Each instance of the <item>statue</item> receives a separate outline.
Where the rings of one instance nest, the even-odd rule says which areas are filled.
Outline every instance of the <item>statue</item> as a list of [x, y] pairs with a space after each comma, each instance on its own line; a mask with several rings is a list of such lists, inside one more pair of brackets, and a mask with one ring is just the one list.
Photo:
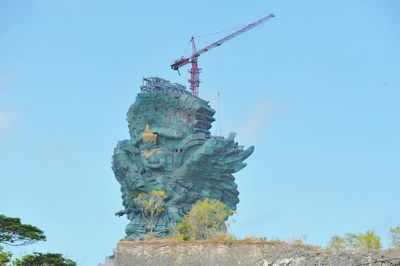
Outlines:
[[112, 168], [121, 188], [124, 210], [117, 212], [116, 215], [126, 215], [130, 222], [126, 227], [127, 240], [134, 240], [142, 239], [149, 235], [150, 230], [137, 205], [133, 199], [140, 193], [149, 193], [155, 190], [165, 191], [166, 195], [163, 211], [151, 231], [155, 237], [164, 237], [168, 235], [170, 230], [186, 214], [197, 201], [207, 198], [217, 199], [225, 203], [230, 210], [235, 210], [239, 201], [238, 197], [239, 193], [232, 174], [247, 166], [242, 162], [254, 152], [253, 145], [245, 150], [234, 141], [235, 134], [231, 133], [227, 139], [222, 137], [212, 136], [209, 132], [215, 111], [209, 106], [208, 102], [190, 94], [183, 85], [169, 82], [160, 78], [153, 77], [144, 79], [144, 84], [134, 103], [129, 109], [127, 116], [129, 127], [130, 139], [118, 142], [113, 154]]

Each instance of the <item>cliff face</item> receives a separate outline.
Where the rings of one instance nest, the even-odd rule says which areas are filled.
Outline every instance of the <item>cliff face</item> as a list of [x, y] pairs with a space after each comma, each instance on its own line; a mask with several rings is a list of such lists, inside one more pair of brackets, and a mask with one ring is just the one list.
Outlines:
[[149, 265], [176, 266], [233, 266], [237, 265], [252, 266], [308, 266], [312, 265], [319, 266], [354, 266], [358, 265], [379, 266], [400, 265], [400, 252], [391, 250], [368, 252], [331, 252], [321, 249], [277, 243], [260, 242], [256, 243], [227, 243], [192, 242], [150, 241], [129, 241], [121, 240], [118, 245], [113, 262], [115, 266], [131, 266], [136, 265], [145, 266]]

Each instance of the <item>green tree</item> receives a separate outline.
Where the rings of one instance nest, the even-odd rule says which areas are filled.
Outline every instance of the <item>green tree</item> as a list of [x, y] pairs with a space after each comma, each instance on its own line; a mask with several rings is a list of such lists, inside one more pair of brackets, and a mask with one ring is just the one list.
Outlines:
[[362, 234], [356, 234], [350, 233], [346, 234], [343, 238], [336, 235], [332, 237], [326, 249], [337, 250], [344, 250], [348, 249], [353, 250], [360, 250], [381, 249], [381, 241], [380, 237], [370, 230], [368, 230]]
[[38, 241], [45, 241], [46, 239], [43, 231], [36, 227], [28, 224], [22, 224], [20, 218], [16, 218], [8, 217], [4, 215], [0, 215], [0, 243], [9, 245], [16, 246], [31, 244]]
[[397, 226], [390, 229], [390, 233], [391, 243], [393, 247], [399, 249], [400, 251], [400, 225]]
[[304, 235], [302, 236], [293, 238], [290, 242], [295, 245], [305, 245], [305, 241], [307, 238], [308, 237]]
[[56, 253], [34, 253], [32, 254], [26, 255], [21, 258], [14, 261], [14, 265], [17, 266], [76, 266], [77, 264], [73, 261], [69, 259], [64, 258], [62, 254]]
[[200, 201], [195, 204], [187, 215], [183, 217], [182, 221], [175, 226], [175, 230], [180, 236], [184, 240], [205, 240], [210, 238], [219, 234], [226, 233], [227, 230], [226, 219], [235, 212], [231, 210], [228, 210], [223, 202], [213, 199], [205, 199], [204, 201]]
[[135, 197], [133, 199], [135, 204], [141, 212], [143, 217], [147, 223], [148, 227], [150, 231], [150, 236], [153, 236], [153, 231], [161, 213], [165, 211], [164, 205], [164, 201], [167, 197], [165, 190], [154, 190], [149, 193], [140, 193]]
[[190, 225], [188, 221], [185, 219], [182, 220], [182, 221], [177, 224], [173, 230], [172, 230], [174, 234], [178, 236], [179, 239], [186, 241], [190, 240], [190, 234], [189, 229]]
[[345, 239], [336, 235], [332, 236], [328, 244], [327, 249], [332, 250], [345, 250], [346, 248], [346, 243]]
[[[4, 244], [8, 245], [17, 246], [25, 245], [34, 243], [38, 241], [45, 241], [46, 237], [41, 229], [35, 226], [27, 224], [22, 224], [20, 218], [12, 218], [4, 215], [0, 215], [0, 244]], [[13, 261], [13, 265], [18, 266], [74, 266], [77, 264], [71, 260], [63, 258], [61, 254], [55, 253], [34, 253], [22, 257]], [[3, 247], [0, 245], [0, 266], [7, 265], [11, 260], [12, 254], [8, 252], [3, 252]]]
[[360, 249], [361, 245], [360, 239], [358, 234], [351, 233], [347, 233], [344, 238], [345, 242], [346, 249], [351, 249], [353, 250]]
[[381, 241], [380, 237], [370, 230], [369, 230], [362, 234], [361, 234], [358, 236], [359, 240], [359, 249], [380, 249], [382, 245], [381, 246]]
[[5, 265], [9, 262], [11, 261], [12, 254], [9, 252], [5, 252], [4, 253], [3, 248], [4, 247], [0, 246], [0, 266], [4, 266]]

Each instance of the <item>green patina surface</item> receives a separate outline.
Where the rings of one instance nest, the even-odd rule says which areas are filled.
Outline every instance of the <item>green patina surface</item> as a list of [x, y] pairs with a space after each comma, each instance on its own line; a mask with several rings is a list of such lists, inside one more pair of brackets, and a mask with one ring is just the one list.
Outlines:
[[142, 92], [137, 95], [135, 103], [130, 107], [127, 116], [129, 127], [130, 139], [120, 141], [114, 151], [112, 168], [121, 187], [124, 210], [120, 211], [116, 215], [126, 215], [130, 221], [126, 228], [127, 239], [142, 239], [148, 235], [149, 229], [139, 209], [132, 199], [141, 192], [148, 193], [154, 190], [166, 190], [165, 210], [160, 216], [153, 231], [155, 237], [164, 237], [168, 235], [170, 228], [180, 221], [183, 216], [189, 212], [194, 203], [205, 198], [212, 198], [222, 200], [230, 210], [236, 210], [239, 195], [233, 174], [247, 165], [242, 162], [254, 152], [253, 145], [245, 150], [234, 141], [234, 133], [227, 138], [211, 136], [209, 131], [215, 112], [207, 102], [188, 93], [182, 85], [174, 84], [159, 78], [144, 79], [145, 83], [141, 88]]

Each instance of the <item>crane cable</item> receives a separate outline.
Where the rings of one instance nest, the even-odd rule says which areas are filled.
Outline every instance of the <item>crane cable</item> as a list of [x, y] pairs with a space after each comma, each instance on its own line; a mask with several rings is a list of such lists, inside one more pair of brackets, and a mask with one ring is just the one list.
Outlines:
[[[218, 90], [221, 90], [221, 52], [220, 48], [217, 52], [217, 82]], [[218, 100], [219, 122], [220, 136], [222, 136], [222, 113], [221, 106], [220, 91], [218, 91]]]
[[220, 98], [220, 93], [218, 90], [218, 107], [219, 111], [218, 109], [219, 116], [218, 114], [219, 126], [219, 136], [222, 137], [222, 122], [221, 118], [222, 114], [221, 113]]
[[191, 43], [190, 41], [189, 41], [186, 46], [182, 54], [184, 56], [185, 56]]
[[206, 37], [219, 34], [224, 33], [231, 31], [233, 31], [243, 27], [244, 26], [239, 26], [234, 28], [233, 28], [220, 31], [206, 34], [195, 36], [193, 37], [197, 38], [202, 37]]
[[[208, 45], [212, 43], [199, 38], [206, 37], [216, 35], [232, 31], [236, 30], [244, 26], [239, 26], [237, 27], [228, 29], [216, 32], [205, 34], [201, 35], [193, 36], [196, 40], [201, 41], [207, 44]], [[189, 41], [186, 46], [182, 54], [183, 56], [187, 54], [189, 46], [190, 46], [191, 42]]]

